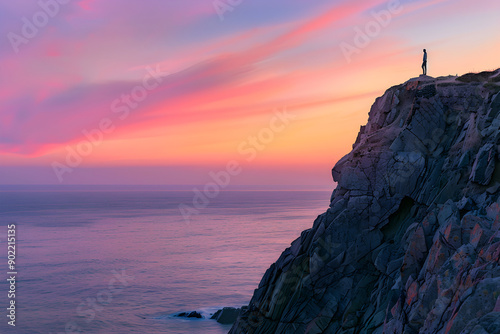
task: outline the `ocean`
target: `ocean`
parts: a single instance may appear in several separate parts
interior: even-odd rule
[[[40,190],[35,191],[12,187],[0,193],[0,251],[4,278],[0,282],[0,304],[3,310],[0,333],[176,333],[197,333],[218,334],[227,333],[231,326],[221,325],[207,317],[223,306],[240,307],[247,304],[265,271],[303,230],[311,227],[314,219],[328,207],[331,191],[229,191],[221,192],[187,221],[180,213],[178,204],[192,205],[193,191],[113,190],[85,188],[68,191]],[[15,223],[16,242],[15,275],[15,298],[8,298],[8,291],[13,288],[8,281],[7,247],[8,227]],[[175,313],[194,310],[202,312],[206,319],[185,319],[173,317]],[[15,300],[15,328],[8,324],[9,300]]]

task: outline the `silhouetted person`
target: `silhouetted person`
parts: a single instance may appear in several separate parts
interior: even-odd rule
[[[427,71],[427,54],[426,49],[423,49],[424,54],[423,57],[422,70],[423,68],[423,75],[426,75]]]

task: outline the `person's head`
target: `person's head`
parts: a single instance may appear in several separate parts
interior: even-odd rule
[[[423,52],[426,53],[426,49],[423,49]]]

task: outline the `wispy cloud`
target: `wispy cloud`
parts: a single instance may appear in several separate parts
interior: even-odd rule
[[[5,37],[10,32],[21,32],[24,17],[29,19],[41,7],[35,2],[3,2],[0,6],[0,67],[0,158],[8,157],[9,163],[38,164],[41,157],[61,153],[64,147],[83,138],[82,130],[96,126],[103,117],[112,117],[117,129],[105,139],[105,145],[114,146],[121,140],[131,141],[145,133],[156,133],[147,144],[156,147],[155,141],[180,140],[188,135],[195,141],[210,143],[216,140],[230,144],[238,141],[234,131],[220,132],[214,137],[210,129],[233,125],[248,133],[272,109],[279,106],[296,106],[299,114],[317,116],[317,124],[309,119],[303,126],[314,127],[326,137],[329,132],[325,121],[336,117],[350,123],[345,126],[354,135],[369,106],[365,97],[419,74],[422,45],[430,49],[429,69],[434,76],[469,71],[472,63],[479,69],[497,67],[494,54],[498,52],[498,21],[494,15],[500,8],[497,2],[488,0],[475,4],[462,0],[400,1],[402,10],[348,65],[338,44],[354,39],[356,26],[362,28],[373,19],[371,12],[385,9],[389,2],[381,0],[347,1],[326,1],[280,0],[270,3],[263,0],[243,2],[221,23],[211,1],[193,0],[178,2],[154,0],[147,3],[118,1],[76,0],[65,6],[16,54]],[[148,97],[124,119],[117,118],[111,104],[143,81],[147,66],[157,65],[165,72],[161,84],[148,92]],[[298,145],[295,137],[277,153],[284,162]],[[316,158],[330,165],[344,153],[340,148],[324,159],[324,151],[318,152]],[[302,138],[304,147],[322,146],[319,135]],[[332,137],[348,148],[350,137],[333,133]],[[181,159],[176,150],[164,163],[179,163]],[[179,134],[189,126],[196,127],[197,133]],[[463,14],[467,13],[467,32],[462,30]],[[120,160],[133,161],[133,154]],[[473,48],[462,50],[464,44],[471,44]],[[190,161],[196,162],[196,151],[193,147],[193,157]],[[297,155],[310,153],[304,148]],[[222,150],[212,155],[223,156]]]

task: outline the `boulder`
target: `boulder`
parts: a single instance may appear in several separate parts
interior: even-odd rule
[[[200,319],[204,317],[199,312],[195,311],[190,311],[192,312],[183,312],[173,315],[176,317],[194,318]]]
[[[212,315],[210,319],[213,319],[222,324],[233,324],[237,318],[239,314],[241,309],[239,308],[228,307],[224,307],[224,308],[217,311]]]

